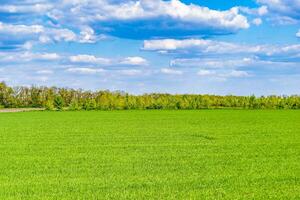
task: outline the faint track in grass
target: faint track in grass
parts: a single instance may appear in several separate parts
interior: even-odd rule
[[[42,108],[10,108],[8,109],[0,109],[0,113],[9,113],[22,112],[37,111],[43,111],[46,109]]]

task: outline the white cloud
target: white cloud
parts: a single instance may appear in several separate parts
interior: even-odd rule
[[[41,54],[33,54],[33,59],[49,60],[57,60],[61,59],[61,56],[56,53],[45,53]]]
[[[237,8],[243,13],[245,13],[249,15],[259,16],[263,16],[267,14],[268,14],[269,10],[268,12],[268,7],[266,6],[262,6],[258,8],[239,7]]]
[[[241,29],[246,29],[250,26],[246,17],[240,14],[238,8],[234,8],[224,11],[214,10],[194,4],[186,4],[178,0],[172,0],[168,1],[160,0],[130,0],[122,1],[100,0],[96,1],[92,0],[79,1],[65,0],[48,13],[49,17],[62,23],[66,22],[74,24],[87,25],[91,25],[94,27],[99,27],[98,31],[110,30],[108,32],[116,35],[120,37],[129,37],[130,33],[123,34],[117,31],[126,28],[130,28],[131,32],[135,30],[131,28],[132,22],[142,22],[140,27],[138,23],[134,23],[137,30],[141,31],[145,29],[147,33],[152,35],[154,34],[161,35],[164,33],[158,30],[168,30],[168,35],[176,30],[184,30],[187,32],[195,32],[210,30],[211,33],[230,33],[235,32]]]
[[[276,18],[285,19],[290,19],[287,21],[291,22],[291,20],[295,20],[299,21],[300,19],[300,1],[298,0],[257,0],[257,2],[268,7],[268,9],[272,14],[277,15]],[[280,23],[284,22],[282,21],[282,19]]]
[[[274,15],[272,15],[268,18],[266,19],[271,22],[272,22],[273,25],[294,25],[298,23],[298,20],[297,20],[293,18],[288,16],[276,15],[272,14]]]
[[[52,70],[46,70],[48,69],[44,70],[39,70],[36,72],[37,74],[46,75],[50,75],[54,73]]]
[[[149,62],[145,59],[141,57],[128,57],[120,59],[111,59],[107,58],[97,57],[93,55],[87,55],[83,54],[81,55],[74,55],[69,57],[70,62],[75,63],[83,63],[92,64],[111,65],[130,65],[134,66],[141,65],[147,65],[148,63]]]
[[[6,53],[0,52],[0,62],[21,62],[40,61],[57,61],[61,59],[62,59],[62,57],[56,53],[34,53],[26,51],[27,52],[18,52],[20,53],[14,52],[4,52]]]
[[[145,0],[144,1],[130,2],[126,4],[111,7],[117,10],[114,12],[107,12],[108,16],[103,16],[104,18],[109,19],[113,18],[125,20],[131,20],[137,18],[151,18],[161,16],[159,17],[167,16],[181,21],[198,23],[199,24],[221,27],[230,27],[235,29],[244,28],[248,28],[248,24],[246,18],[238,14],[238,9],[233,9],[226,11],[217,11],[191,4],[192,5],[187,5],[183,3],[178,0],[165,1],[157,0],[153,1]]]
[[[220,71],[229,70],[244,70],[246,69],[255,72],[255,71],[262,72],[262,71],[272,73],[275,71],[282,71],[291,70],[297,71],[299,68],[299,61],[280,61],[282,60],[275,61],[269,60],[264,60],[257,58],[244,58],[228,57],[224,57],[210,58],[196,58],[176,59],[172,60],[170,64],[173,68],[177,68],[182,69],[180,68],[188,69],[192,71],[196,69],[207,70],[211,71],[216,70]]]
[[[0,13],[5,13],[18,14],[17,20],[13,16],[7,15],[4,17],[14,21],[14,25],[11,25],[12,29],[18,29],[17,21],[24,23],[23,26],[42,26],[40,25],[28,25],[28,19],[32,19],[32,23],[40,23],[47,27],[54,27],[58,28],[67,27],[71,32],[64,30],[62,31],[54,30],[51,38],[49,35],[50,28],[46,29],[40,39],[41,42],[48,42],[51,40],[62,41],[72,41],[82,43],[94,43],[99,40],[106,38],[106,34],[118,37],[133,38],[139,38],[166,37],[172,35],[180,37],[185,37],[186,35],[223,34],[234,33],[242,29],[246,29],[250,26],[246,17],[238,12],[241,10],[237,7],[226,10],[215,10],[195,4],[189,4],[185,3],[180,0],[113,0],[86,0],[80,1],[74,0],[52,1],[48,0],[36,1],[29,0],[27,1],[6,1],[9,3],[0,6]],[[27,30],[32,31],[32,27],[22,27]],[[53,39],[54,35],[61,35]]]
[[[250,75],[248,72],[244,71],[233,70],[227,73],[222,74],[220,75],[226,78],[236,78],[249,77]]]
[[[83,55],[79,55],[71,56],[70,55],[69,60],[74,63],[83,63],[98,64],[107,65],[111,63],[111,60],[106,58],[98,57],[97,57],[93,55],[89,55],[81,54]]]
[[[229,58],[225,57],[227,58],[185,58],[175,59],[171,60],[170,65],[173,67],[180,67],[199,68],[217,69],[224,68],[235,68],[248,66],[258,62],[258,61],[252,58],[246,58],[248,57],[242,58],[234,58],[236,59]]]
[[[297,0],[257,0],[258,3],[267,5],[270,9],[276,10],[282,12],[292,12],[289,14],[293,14],[293,12],[300,9],[300,2]]]
[[[300,56],[300,44],[288,45],[250,45],[233,43],[218,41],[199,39],[185,39],[181,40],[171,39],[162,39],[160,40],[148,40],[144,41],[143,50],[154,51],[166,54],[167,53],[185,55],[195,55],[199,56],[208,55],[234,55],[238,54],[241,56],[245,55],[254,56],[279,57],[291,56],[296,57]]]
[[[72,42],[76,42],[77,40],[77,35],[72,31],[68,29],[48,29],[46,33],[47,36],[48,34],[50,38],[51,37],[56,41],[61,41]]]
[[[198,71],[197,75],[204,77],[210,77],[217,78],[225,80],[229,78],[237,78],[250,77],[250,75],[249,73],[245,71],[233,70],[228,71],[220,70],[203,70],[203,69]]]
[[[94,43],[105,38],[103,35],[98,36],[96,35],[94,30],[90,27],[86,26],[80,31],[79,42],[82,43]]]
[[[300,28],[296,34],[296,37],[299,37],[300,39]]]
[[[199,70],[197,74],[197,75],[202,76],[211,76],[216,74],[216,72],[212,70],[207,70],[201,69],[203,70]]]
[[[53,7],[54,6],[48,3],[32,3],[34,4],[30,4],[18,5],[19,4],[13,5],[9,4],[3,5],[0,6],[0,12],[13,13],[44,13],[51,10]]]
[[[35,42],[33,41],[29,41],[25,42],[23,45],[19,46],[22,48],[20,49],[27,50],[31,50]]]
[[[98,57],[94,55],[83,54],[75,55],[66,55],[62,54],[62,55],[55,53],[48,53],[36,52],[36,53],[29,51],[23,51],[15,52],[17,51],[7,52],[0,52],[0,63],[10,64],[23,63],[29,63],[31,62],[36,64],[47,60],[47,64],[54,63],[57,65],[70,65],[83,66],[88,68],[92,66],[92,67],[103,66],[101,67],[111,68],[115,70],[116,67],[122,67],[122,69],[129,69],[130,67],[143,66],[147,65],[148,61],[141,57],[137,57],[115,58],[110,58]],[[134,71],[128,71],[128,74],[138,72],[133,70]]]
[[[119,73],[122,75],[128,76],[132,76],[141,75],[142,73],[142,71],[141,70],[131,69],[127,69],[125,70],[119,70]]]
[[[156,51],[162,51],[167,52],[184,50],[184,51],[188,50],[192,51],[195,50],[208,53],[210,52],[219,53],[224,53],[229,52],[233,53],[241,51],[241,45],[237,45],[232,43],[200,39],[185,39],[181,40],[171,39],[162,39],[160,40],[148,40],[144,41],[143,49],[145,50]]]
[[[169,68],[162,68],[161,71],[161,73],[165,74],[176,75],[181,75],[184,73],[182,71]]]
[[[36,34],[40,34],[45,32],[45,28],[43,26],[39,25],[18,25],[8,24],[0,22],[0,33],[5,34],[22,35]]]
[[[258,10],[258,15],[262,16],[267,14],[268,13],[268,9],[267,6],[261,6]]]
[[[122,59],[120,62],[120,64],[131,65],[146,65],[148,64],[147,60],[141,57],[129,57]]]
[[[58,42],[62,41],[71,42],[76,42],[77,38],[76,34],[72,31],[67,29],[49,28],[45,27],[41,25],[22,25],[8,24],[0,22],[0,34],[2,34],[0,38],[4,38],[4,39],[13,41],[18,40],[25,40],[24,44],[25,42],[29,40],[39,41],[42,43],[47,43],[53,41]]]
[[[69,68],[65,71],[67,72],[79,74],[83,74],[88,75],[101,73],[106,71],[103,69],[87,68]]]
[[[31,80],[33,80],[41,82],[46,82],[50,79],[49,78],[48,76],[39,76],[37,77],[30,77]]]
[[[31,49],[32,45],[39,42],[41,43],[60,42],[64,41],[67,42],[92,43],[98,42],[97,41],[104,38],[103,36],[96,36],[93,30],[86,28],[81,31],[79,35],[72,31],[66,28],[62,28],[46,27],[42,25],[35,25],[13,24],[9,24],[0,22],[0,40],[6,41],[10,41],[19,43],[28,44],[30,43],[31,46],[23,46],[27,49]]]
[[[260,18],[257,18],[253,19],[252,23],[257,26],[261,25],[262,23],[262,19]]]

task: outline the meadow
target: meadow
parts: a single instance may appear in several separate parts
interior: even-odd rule
[[[158,110],[134,111],[127,111],[30,112],[18,113],[0,113],[0,199],[163,199],[300,199],[300,110],[185,110],[177,111]]]

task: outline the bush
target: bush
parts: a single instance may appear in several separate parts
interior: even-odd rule
[[[48,100],[45,105],[45,109],[50,111],[53,110],[54,110],[54,108],[53,101]]]
[[[56,98],[55,96],[54,103],[54,107],[58,110],[63,110],[64,102],[62,97],[61,96],[57,96]]]
[[[86,100],[83,104],[83,109],[86,110],[94,110],[98,107],[97,106],[95,99],[90,99]]]
[[[82,109],[82,108],[79,104],[77,100],[72,100],[69,106],[69,110],[73,111],[77,111]]]

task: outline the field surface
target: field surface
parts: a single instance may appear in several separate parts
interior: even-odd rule
[[[244,110],[205,110],[201,111],[110,111],[88,112],[37,112],[15,113],[0,113],[0,199],[158,199],[300,199],[300,111],[276,111],[262,110],[258,111]]]

